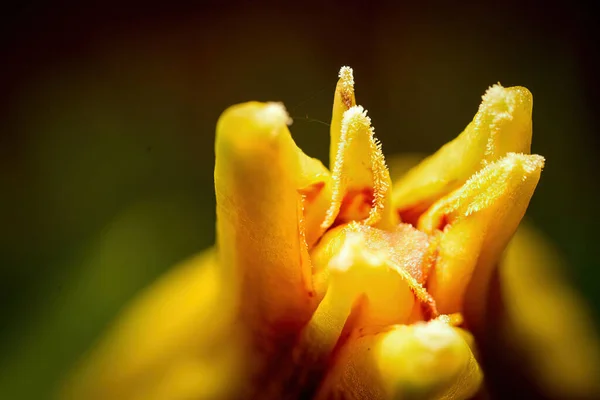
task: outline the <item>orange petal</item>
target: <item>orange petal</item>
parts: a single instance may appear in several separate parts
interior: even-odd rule
[[[341,134],[334,160],[332,173],[333,187],[332,204],[323,223],[321,228],[326,229],[336,222],[341,223],[360,220],[369,225],[376,226],[383,229],[391,229],[397,224],[398,219],[391,203],[391,181],[380,144],[375,138],[371,122],[364,109],[360,106],[353,106],[344,113],[341,125]]]
[[[532,95],[526,88],[520,87],[504,88],[498,84],[488,89],[474,119],[458,137],[441,148],[434,154],[412,169],[394,184],[393,201],[403,220],[413,222],[437,199],[460,187],[469,177],[484,166],[509,152],[530,153],[532,121]]]
[[[250,102],[231,107],[224,112],[217,123],[215,182],[217,206],[217,228],[220,262],[234,291],[239,288],[239,298],[243,303],[243,320],[253,329],[263,345],[270,348],[277,345],[276,337],[287,337],[307,322],[313,310],[311,268],[307,250],[307,237],[311,233],[305,231],[305,222],[319,219],[307,209],[307,188],[324,181],[323,188],[327,187],[328,174],[319,162],[308,158],[295,144],[287,128],[289,118],[283,106],[277,103]],[[327,192],[321,189],[309,200],[314,204],[322,204],[317,198]]]
[[[477,316],[485,303],[487,286],[491,273],[524,214],[539,179],[545,161],[541,156],[510,153],[503,158],[488,165],[473,176],[459,189],[436,202],[419,220],[418,227],[431,235],[441,228],[439,251],[437,262],[430,276],[428,288],[436,301],[440,312],[447,313],[462,312],[464,293],[469,290],[469,305]]]
[[[482,380],[481,371],[470,347],[469,334],[448,324],[447,320],[443,317],[426,323],[422,322],[411,325],[396,325],[379,333],[356,330],[337,354],[316,398],[320,399],[343,398],[350,398],[358,400],[379,400],[412,398],[425,399],[458,399],[469,398],[477,392]]]

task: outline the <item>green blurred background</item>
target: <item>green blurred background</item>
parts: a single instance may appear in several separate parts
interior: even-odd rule
[[[258,3],[230,1],[226,3],[201,2],[190,8],[147,3],[92,6],[26,3],[4,13],[2,28],[3,60],[1,69],[0,204],[0,399],[46,399],[62,376],[96,339],[127,301],[172,265],[213,243],[215,218],[212,175],[214,128],[220,112],[231,104],[254,99],[284,101],[294,121],[291,129],[295,139],[307,153],[327,161],[328,125],[337,71],[342,64],[354,67],[358,102],[368,109],[387,155],[405,152],[430,153],[460,132],[475,114],[482,94],[493,83],[528,86],[534,96],[534,152],[544,155],[548,162],[527,216],[553,240],[570,264],[569,274],[598,317],[600,313],[598,245],[598,166],[597,64],[591,11],[578,3],[503,2],[501,7],[486,5],[418,7],[401,3],[363,2]]]

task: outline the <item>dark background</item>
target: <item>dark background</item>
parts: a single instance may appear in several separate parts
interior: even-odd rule
[[[254,99],[283,101],[294,120],[293,137],[307,153],[325,160],[328,153],[328,125],[337,71],[342,64],[354,67],[358,102],[367,108],[387,155],[403,152],[432,152],[460,132],[472,118],[487,87],[495,83],[527,86],[534,95],[534,152],[544,155],[548,161],[527,216],[554,241],[569,263],[572,281],[600,317],[598,242],[599,203],[598,69],[593,12],[578,2],[501,2],[502,6],[487,4],[458,5],[367,2],[281,2],[265,3],[230,1],[184,7],[151,4],[78,5],[59,3],[23,3],[4,10],[1,17],[0,122],[0,399],[38,399],[47,397],[68,368],[89,347],[125,303],[174,263],[213,243],[215,218],[212,175],[214,128],[220,112],[231,104]]]

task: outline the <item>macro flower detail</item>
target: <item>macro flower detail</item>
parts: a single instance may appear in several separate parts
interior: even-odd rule
[[[252,102],[231,106],[217,122],[215,180],[217,211],[217,246],[174,270],[134,304],[66,387],[63,398],[108,399],[380,399],[413,398],[465,399],[475,396],[485,380],[472,332],[485,326],[490,285],[504,251],[520,223],[539,180],[544,158],[530,153],[532,96],[526,88],[495,85],[488,89],[474,119],[459,136],[393,182],[368,114],[356,101],[352,69],[343,66],[336,87],[330,129],[330,168],[303,153],[296,145],[287,127],[292,122],[282,104]]]

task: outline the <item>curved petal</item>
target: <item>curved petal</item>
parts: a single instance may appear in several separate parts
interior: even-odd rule
[[[517,227],[525,212],[538,181],[545,161],[541,156],[510,153],[503,158],[488,165],[472,177],[459,189],[438,201],[419,219],[419,228],[428,233],[432,234],[441,229],[438,258],[428,281],[428,289],[436,301],[440,312],[446,314],[464,311],[462,306],[468,306],[475,321],[481,314],[487,296],[486,292],[493,269]],[[469,291],[469,304],[462,304],[466,291]]]
[[[488,163],[503,157],[507,152],[530,153],[531,131],[532,95],[526,88],[520,87],[504,88],[498,84],[487,90],[478,111],[473,120],[457,138],[445,145],[402,177],[398,182],[394,182],[393,201],[403,220],[413,222],[437,199],[460,187],[469,177]]]
[[[319,391],[316,399],[346,398],[359,400],[416,399],[468,399],[477,392],[482,380],[481,371],[470,347],[470,335],[466,332],[453,327],[441,317],[426,323],[422,322],[411,325],[396,325],[381,333],[372,333],[365,331],[356,330],[336,356],[332,366]]]
[[[517,231],[508,248],[499,270],[499,276],[502,311],[487,310],[488,320],[493,321],[485,333],[488,344],[484,344],[487,363],[499,366],[499,376],[490,372],[490,378],[494,388],[511,389],[505,382],[496,382],[497,378],[503,380],[501,367],[510,364],[526,369],[523,373],[529,373],[525,381],[538,387],[547,399],[600,399],[600,337],[595,329],[589,310],[583,300],[569,284],[561,255],[535,230],[524,223]]]
[[[233,299],[226,282],[222,280],[216,262],[216,252],[211,249],[176,267],[150,288],[128,308],[106,337],[73,378],[67,382],[61,397],[65,399],[154,399],[160,393],[172,400],[193,398],[202,399],[227,398],[235,394],[239,366],[238,361],[242,354],[241,343],[231,328],[234,318]]]
[[[392,229],[399,221],[391,202],[391,181],[380,144],[375,138],[370,118],[366,115],[366,111],[360,106],[353,106],[344,113],[341,126],[341,134],[334,160],[332,172],[333,187],[332,204],[322,225],[323,230],[329,228],[334,222],[341,223],[352,221],[362,221],[366,224],[384,229]]]
[[[305,156],[294,142],[287,128],[289,118],[283,106],[277,103],[250,102],[231,107],[222,114],[217,125],[216,146],[215,186],[217,205],[217,230],[220,261],[228,279],[239,291],[243,321],[253,332],[257,348],[266,353],[280,344],[279,340],[295,334],[308,320],[314,308],[310,260],[308,254],[306,222],[319,219],[305,208],[311,204],[324,205],[317,199],[327,193],[317,188],[316,193],[306,189],[320,182],[324,182],[321,188],[327,187],[328,173],[321,164]]]

